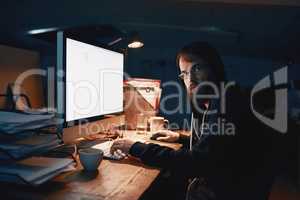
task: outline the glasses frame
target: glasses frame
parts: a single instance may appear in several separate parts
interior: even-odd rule
[[[178,76],[179,79],[183,80],[189,77],[190,75],[190,71],[181,71],[181,72]]]

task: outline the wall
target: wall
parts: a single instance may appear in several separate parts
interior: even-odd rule
[[[16,80],[19,75],[29,69],[39,68],[39,53],[32,51],[10,47],[8,46],[0,45],[0,72],[1,76],[0,83],[0,94],[6,94],[7,83],[12,83]],[[42,78],[38,76],[31,76],[26,78],[22,85],[23,91],[29,98],[34,109],[35,108],[39,108],[44,106],[44,99]],[[0,102],[2,108],[4,102],[3,97]]]

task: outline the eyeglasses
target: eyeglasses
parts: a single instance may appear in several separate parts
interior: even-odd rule
[[[182,71],[178,76],[179,78],[183,80],[187,78],[188,76],[189,78],[190,72],[191,71]]]

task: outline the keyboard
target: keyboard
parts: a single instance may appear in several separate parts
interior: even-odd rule
[[[81,140],[77,145],[78,149],[80,149],[91,148],[91,147],[104,142],[108,141],[108,139],[97,139],[93,140]]]
[[[104,153],[104,158],[115,160],[120,160],[125,158],[125,156],[123,155],[121,155],[117,153],[112,154],[110,153],[110,149],[113,143],[113,141],[108,141],[92,146],[92,148],[97,149],[99,149],[103,151]]]

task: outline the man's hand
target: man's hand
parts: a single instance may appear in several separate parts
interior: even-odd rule
[[[179,133],[168,130],[161,130],[157,132],[152,135],[151,139],[152,139],[165,142],[171,142],[169,143],[175,142],[179,140],[180,135]]]
[[[129,151],[132,146],[135,142],[135,141],[127,139],[118,139],[120,140],[115,140],[110,150],[111,154],[113,154],[118,150],[119,150],[123,153],[125,154],[129,154]]]

